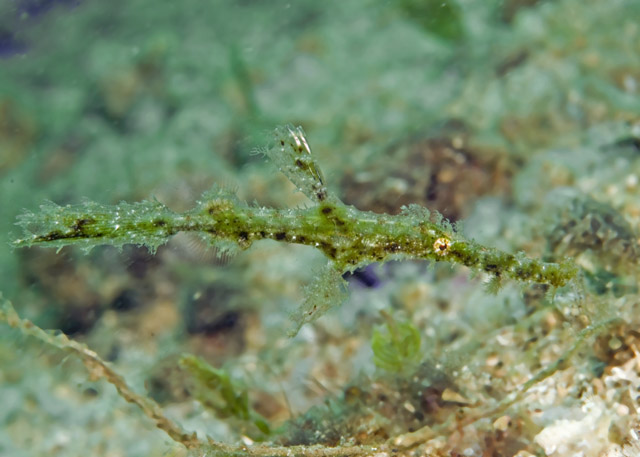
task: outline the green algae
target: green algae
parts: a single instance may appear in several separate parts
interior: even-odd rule
[[[369,294],[352,286],[350,305],[306,330],[274,365],[301,364],[307,356],[319,368],[324,360],[305,351],[331,349],[343,326],[354,340],[370,333],[369,314],[393,306],[417,311],[407,316],[425,337],[435,327],[438,336],[429,340],[441,362],[452,361],[460,339],[500,356],[498,362],[533,375],[545,362],[545,342],[555,347],[552,360],[581,333],[560,332],[551,322],[579,328],[592,318],[589,305],[607,316],[619,315],[629,321],[629,330],[616,329],[621,348],[587,346],[570,362],[561,364],[576,395],[543,408],[543,420],[518,429],[531,415],[531,397],[520,395],[507,412],[516,428],[491,430],[492,418],[464,429],[463,440],[452,422],[432,435],[459,447],[446,452],[487,452],[501,440],[493,454],[514,455],[520,447],[540,456],[544,450],[526,444],[552,419],[578,417],[590,394],[589,379],[607,384],[632,353],[637,312],[637,262],[627,244],[635,240],[637,190],[627,178],[637,173],[637,135],[625,134],[607,142],[612,122],[637,121],[638,30],[633,22],[639,3],[634,1],[566,1],[493,3],[457,2],[447,9],[466,39],[434,45],[436,30],[416,30],[423,18],[396,14],[400,4],[344,3],[325,8],[297,3],[286,9],[228,2],[206,10],[193,3],[160,7],[145,1],[112,3],[119,14],[87,1],[68,18],[60,15],[25,34],[42,58],[3,60],[4,98],[13,99],[35,127],[30,142],[12,141],[12,128],[6,130],[19,158],[4,169],[2,217],[4,244],[8,244],[16,214],[47,199],[78,205],[78,216],[88,212],[80,196],[104,203],[107,213],[122,199],[133,202],[154,194],[158,185],[208,176],[211,180],[238,179],[242,197],[226,196],[220,200],[262,200],[252,207],[279,208],[304,204],[250,155],[260,128],[290,121],[305,124],[326,177],[319,181],[334,185],[328,195],[347,196],[337,188],[346,169],[358,174],[379,157],[373,187],[389,201],[388,212],[395,214],[395,195],[412,184],[384,165],[393,160],[431,178],[429,163],[400,160],[389,153],[389,144],[411,145],[410,138],[434,133],[436,123],[461,123],[474,144],[504,150],[516,178],[541,155],[549,159],[520,186],[514,201],[508,185],[495,211],[475,217],[470,229],[478,245],[552,261],[567,255],[580,267],[590,288],[574,285],[550,300],[537,298],[545,288],[524,284],[525,310],[515,285],[492,274],[490,286],[511,292],[509,300],[486,295],[470,280],[472,295],[459,299],[469,276],[448,259],[434,259],[441,267],[423,273],[424,262],[387,265],[393,274],[384,287]],[[264,326],[280,327],[287,301],[306,303],[294,312],[297,323],[317,305],[339,303],[347,294],[338,268],[306,266],[315,248],[289,250],[283,241],[273,250],[258,238],[244,240],[237,231],[230,242],[204,234],[205,243],[245,250],[242,266],[228,265],[224,270],[260,298],[248,305],[259,309]],[[51,292],[33,281],[33,265],[56,255],[35,249],[18,249],[3,257],[4,291],[23,283],[31,286],[14,299],[30,317],[51,304]],[[478,389],[460,372],[445,365],[456,381],[486,403],[517,388],[468,348],[460,360],[479,359],[474,370],[494,376]],[[541,197],[559,185],[577,188],[581,201],[594,200],[610,208],[566,206],[567,213]],[[519,326],[512,346],[507,337],[496,342],[483,334],[483,326],[508,334],[510,323],[547,305],[556,311]],[[345,406],[331,417],[311,412],[317,418],[306,432],[317,439],[336,416],[365,424],[369,409],[347,412]],[[406,430],[417,425],[403,417],[405,400],[421,412],[420,403],[401,389],[388,389],[388,404],[398,403],[391,421]],[[129,265],[133,248],[124,251],[96,250],[78,262],[72,249],[60,253],[72,265],[104,261],[105,254]],[[132,434],[137,443],[147,440],[134,428],[107,433],[103,439],[133,455],[150,455],[126,446]],[[320,379],[331,391],[363,367],[346,353],[337,365],[336,384]],[[335,301],[301,299],[291,290],[304,290],[293,268],[327,276],[308,285],[307,299],[328,293]],[[484,20],[483,11],[504,9],[529,4],[506,24]],[[267,277],[274,294],[242,269],[265,270],[286,264],[295,266]],[[432,220],[424,206],[443,211],[419,191],[409,200],[420,203],[412,220]],[[163,205],[150,200],[139,205],[168,219],[181,214],[162,197]],[[633,414],[612,419],[610,436],[623,443]],[[72,430],[82,420],[79,408],[92,407],[87,401],[69,414],[56,416],[55,423]],[[624,387],[606,391],[611,413],[621,403],[634,410],[634,400],[620,395]],[[627,220],[631,229],[617,223],[594,230],[590,226],[615,211]],[[387,289],[395,296],[406,294],[405,282],[423,287],[420,297],[389,302]],[[93,228],[78,218],[65,225],[69,233],[111,228],[109,221]],[[33,447],[41,446],[43,430],[57,431],[41,420],[28,433]],[[137,239],[153,250],[171,235],[158,229],[158,236]],[[92,37],[104,17],[110,17],[109,31],[96,47]],[[345,434],[335,427],[335,441],[357,439],[359,430],[376,429],[354,426]],[[153,262],[164,262],[177,251],[174,245],[160,249]],[[56,372],[49,367],[24,377],[56,379]],[[300,448],[272,450],[272,455],[305,454]],[[318,376],[319,370],[297,373],[303,384]],[[210,416],[195,426],[192,418],[187,428],[205,428],[216,422]],[[87,237],[72,244],[88,248],[102,242]],[[366,396],[375,380],[364,380],[357,395]],[[467,209],[487,208],[487,195],[481,191],[477,205]],[[75,440],[63,450],[90,451]],[[96,289],[113,278],[103,269],[104,280],[91,282]],[[246,455],[248,451],[236,446],[223,455]],[[128,98],[118,91],[135,79]],[[581,142],[573,135],[586,130],[591,139]],[[112,244],[122,246],[130,242],[113,234]],[[15,413],[19,422],[31,411],[29,407]],[[152,229],[147,220],[139,219],[142,233]],[[451,195],[468,195],[453,183]],[[265,255],[282,258],[279,263],[263,261]],[[554,384],[563,386],[562,373],[555,373]],[[348,202],[365,209],[357,195]],[[189,34],[171,24],[189,24]],[[289,44],[272,37],[295,36]],[[34,216],[33,231],[45,225]],[[192,270],[211,269],[195,261]],[[12,25],[4,14],[2,32]],[[140,418],[127,412],[129,424]],[[115,361],[128,376],[126,363]],[[251,145],[236,145],[251,136]],[[449,241],[457,233],[446,228]],[[244,169],[233,171],[226,161]],[[387,451],[382,447],[362,454]]]

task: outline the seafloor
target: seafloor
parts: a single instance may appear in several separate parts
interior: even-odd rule
[[[640,222],[640,0],[493,0],[299,1],[3,0],[0,9],[0,290],[21,315],[43,328],[61,331],[92,348],[139,393],[158,401],[166,415],[201,438],[232,444],[235,455],[251,455],[256,442],[304,456],[361,445],[378,446],[379,456],[640,456],[640,311],[638,226]],[[266,206],[297,207],[310,204],[260,153],[273,127],[289,123],[303,126],[331,191],[359,209],[397,214],[403,205],[419,204],[464,224],[464,234],[483,244],[551,262],[571,257],[580,268],[579,278],[559,290],[508,280],[497,294],[487,292],[486,278],[445,262],[396,261],[367,267],[349,276],[349,300],[289,339],[290,315],[326,259],[315,249],[264,240],[237,254],[219,256],[197,237],[178,235],[153,255],[141,247],[78,249],[11,248],[11,241],[22,236],[14,221],[25,208],[34,212],[46,199],[65,206],[89,199],[106,204],[155,198],[177,212],[190,209],[203,191],[215,184],[237,192],[240,199]],[[214,455],[216,446],[187,450],[164,434],[136,406],[125,402],[108,382],[91,380],[79,359],[0,323],[0,457]],[[215,368],[204,381],[183,354],[195,354]]]

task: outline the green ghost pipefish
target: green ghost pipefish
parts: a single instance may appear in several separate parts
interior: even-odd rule
[[[59,206],[50,202],[42,205],[38,213],[26,212],[19,217],[18,223],[23,229],[23,237],[14,242],[14,246],[46,246],[59,248],[68,245],[76,245],[88,248],[98,245],[145,245],[153,252],[177,232],[198,232],[212,245],[226,248],[233,245],[245,250],[255,241],[266,239],[312,246],[322,251],[329,261],[316,280],[306,288],[306,301],[293,317],[297,324],[293,334],[305,323],[313,321],[328,309],[346,300],[346,289],[342,274],[371,263],[385,261],[393,258],[424,259],[462,264],[474,270],[488,273],[498,285],[503,278],[546,284],[555,287],[563,286],[577,274],[577,268],[573,262],[548,263],[526,257],[523,253],[512,254],[481,245],[462,236],[441,216],[417,205],[404,206],[400,215],[379,214],[360,210],[345,204],[327,189],[324,178],[300,127],[286,126],[275,129],[273,144],[264,152],[313,204],[308,208],[286,209],[261,207],[244,203],[228,190],[215,188],[202,195],[195,208],[183,213],[175,213],[158,201],[104,205],[88,201],[78,205]]]

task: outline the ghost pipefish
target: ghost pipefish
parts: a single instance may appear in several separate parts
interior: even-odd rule
[[[23,231],[23,237],[14,241],[14,246],[47,246],[60,248],[67,245],[78,245],[89,249],[97,245],[145,245],[153,252],[177,232],[197,232],[211,244],[226,250],[233,246],[246,250],[255,241],[267,239],[310,246],[321,250],[328,259],[328,264],[306,288],[306,300],[293,317],[296,324],[295,333],[303,324],[314,320],[331,307],[341,303],[346,297],[343,274],[374,262],[382,262],[392,258],[423,259],[461,264],[473,270],[488,273],[497,288],[504,278],[559,287],[564,285],[576,275],[577,267],[569,259],[558,263],[549,263],[527,257],[524,253],[510,254],[466,239],[438,213],[416,205],[404,207],[399,215],[379,214],[360,210],[345,204],[327,188],[322,172],[312,153],[302,128],[289,126],[275,128],[272,144],[264,152],[288,178],[313,203],[309,207],[292,209],[269,208],[245,203],[228,190],[216,187],[202,195],[193,209],[183,213],[174,212],[158,201],[104,205],[88,201],[75,205],[60,206],[48,201],[37,212],[24,212],[17,220]]]

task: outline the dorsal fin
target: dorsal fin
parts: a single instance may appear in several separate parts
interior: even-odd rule
[[[266,154],[298,189],[314,202],[318,203],[326,200],[329,196],[320,168],[314,159],[302,128],[288,125],[274,129],[274,143],[266,150]]]

